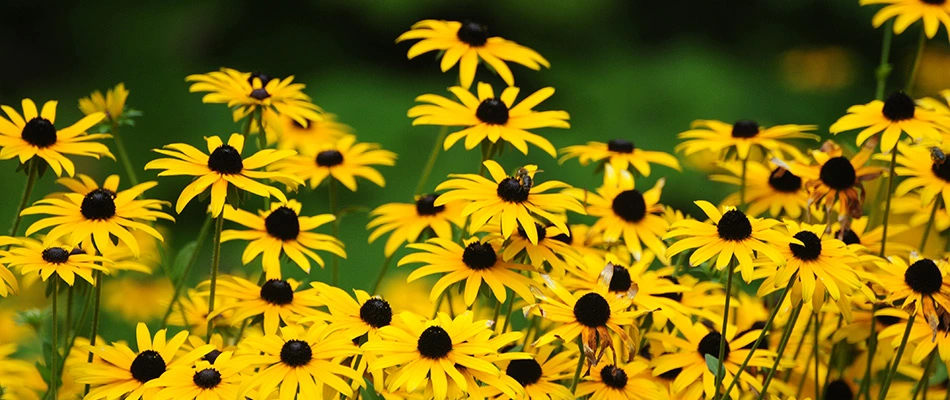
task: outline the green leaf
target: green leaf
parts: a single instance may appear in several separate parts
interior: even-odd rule
[[[366,387],[360,389],[361,394],[361,398],[369,400],[383,400],[382,396],[378,394],[372,382],[369,378],[365,378]]]
[[[196,251],[197,245],[197,241],[191,241],[183,246],[176,255],[173,263],[170,277],[173,282],[177,282],[182,278],[182,274]]]
[[[711,354],[705,354],[705,359],[707,367],[712,374],[717,378],[721,374],[721,370],[720,363],[717,357],[712,356]]]

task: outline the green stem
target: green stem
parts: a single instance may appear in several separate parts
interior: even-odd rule
[[[456,315],[454,311],[454,303],[453,296],[451,290],[451,288],[447,288],[445,294],[446,292],[446,300],[448,303],[449,314],[453,319],[457,316]]]
[[[935,350],[931,352],[931,353],[927,360],[923,373],[922,379],[915,385],[911,400],[916,400],[918,395],[923,388],[924,392],[923,398],[926,400],[926,388],[929,387],[929,377],[930,371],[933,361],[936,356],[938,352]]]
[[[510,290],[506,288],[506,293],[508,294],[507,309],[505,312],[506,318],[500,334],[504,334],[507,330],[508,326],[510,325],[510,321],[512,317],[513,304],[515,301],[514,297]]]
[[[442,126],[442,127],[438,136],[429,155],[420,177],[415,188],[414,194],[421,195],[426,183],[431,174],[448,132],[448,126]]]
[[[329,197],[329,203],[330,213],[336,217],[338,217],[331,222],[332,236],[335,238],[339,239],[339,217],[337,214],[337,204],[338,198],[335,178],[329,177],[328,187]],[[331,286],[337,286],[339,279],[339,261],[337,256],[331,254]]]
[[[93,318],[90,339],[89,337],[90,347],[94,347],[96,345],[100,318],[101,293],[104,282],[102,280],[102,272],[97,269],[94,273],[95,289],[93,313]],[[87,357],[87,363],[91,364],[95,355],[90,351]],[[84,393],[88,395],[90,388],[90,384],[85,385]]]
[[[252,120],[247,127],[247,132],[246,136],[250,134],[250,126],[253,121],[257,121],[258,131],[258,138],[257,142],[259,151],[267,148],[266,137],[266,133],[264,129],[263,116],[263,109],[257,109],[251,116]]]
[[[864,397],[869,400],[871,398],[870,391],[870,381],[872,378],[872,366],[874,357],[876,352],[877,343],[876,326],[877,322],[875,315],[878,309],[878,305],[876,302],[872,308],[871,314],[870,333],[868,340],[868,353],[866,363],[866,371],[861,381],[861,385],[859,391],[864,393]]]
[[[819,370],[820,363],[819,348],[820,343],[819,338],[820,323],[817,311],[813,311],[814,324],[813,335],[813,339],[814,371],[815,397],[820,399],[821,393],[821,384],[819,378],[820,371]]]
[[[878,100],[883,100],[886,87],[886,81],[892,70],[891,66],[888,62],[893,34],[893,18],[884,25],[884,36],[882,46],[880,62],[878,67],[875,72],[877,82],[876,86],[875,97]]]
[[[745,212],[746,208],[746,191],[747,185],[746,181],[747,173],[747,159],[743,159],[741,163],[741,170],[740,193],[740,202],[739,209]]]
[[[434,308],[432,319],[436,318],[441,308],[442,303],[444,302],[448,291],[451,288],[446,288],[446,290],[441,293],[438,298],[435,305],[435,310]]]
[[[113,121],[111,125],[111,133],[115,142],[118,155],[120,160],[132,186],[138,185],[139,181],[131,162],[130,158],[119,133],[118,122]]]
[[[208,303],[209,303],[209,308],[208,313],[209,317],[207,323],[207,341],[209,344],[213,333],[213,318],[210,317],[214,311],[216,291],[216,285],[220,261],[221,239],[222,229],[223,231],[224,216],[223,211],[216,219],[215,229],[213,243],[213,255],[211,267],[210,292]]]
[[[393,257],[393,255],[388,255],[385,259],[381,267],[378,275],[372,287],[370,294],[373,295],[377,294],[379,286],[383,280],[387,272]]]
[[[937,211],[942,201],[942,196],[939,195],[935,197],[934,204],[924,230],[923,234],[919,248],[920,253],[925,254],[925,248],[935,217]]]
[[[725,299],[723,320],[720,331],[719,353],[717,358],[718,364],[715,383],[716,393],[713,399],[719,399],[723,393],[720,391],[726,371],[723,360],[725,358],[726,340],[730,310],[730,305],[732,285],[734,273],[736,266],[736,262],[730,262],[727,274],[727,281],[725,289]]]
[[[66,310],[65,327],[63,339],[64,339],[64,346],[68,345],[68,339],[71,333],[72,329],[73,310],[74,294],[73,286],[70,285],[67,289],[67,299]],[[68,347],[66,347],[66,348],[68,352]]]
[[[502,306],[502,302],[498,301],[497,299],[493,298],[494,302],[493,313],[491,320],[492,321],[496,324],[497,324],[497,320]]]
[[[59,347],[58,344],[58,300],[59,282],[58,278],[54,278],[52,284],[53,284],[52,297],[52,312],[51,335],[50,375],[49,398],[53,400],[57,399],[58,376],[54,373],[57,369]]]
[[[732,381],[725,391],[724,393],[730,393],[732,389],[738,382],[741,375],[748,365],[755,352],[759,347],[771,328],[773,322],[787,295],[796,281],[797,280],[798,272],[796,271],[790,279],[788,283],[781,293],[778,301],[771,312],[762,329],[759,336],[753,344],[749,352],[737,371]]]
[[[571,387],[570,389],[571,393],[576,393],[576,389],[578,385],[580,378],[581,372],[583,368],[585,357],[585,353],[583,343],[581,336],[578,336],[577,341],[578,351],[579,357],[578,361],[573,377]]]
[[[835,364],[835,358],[836,354],[838,354],[841,342],[840,341],[833,344],[831,350],[829,357],[828,365],[826,369],[826,373],[824,379],[822,389],[826,390],[831,378],[832,368]],[[837,331],[841,328],[843,320],[842,316],[839,315],[837,319],[837,325],[835,330]],[[839,364],[843,363],[839,361]],[[823,391],[818,393],[824,393]]]
[[[926,39],[925,30],[921,27],[914,61],[905,89],[905,94],[910,94],[914,87],[919,68],[926,44]]]
[[[169,317],[182,292],[190,272],[196,263],[202,246],[207,237],[213,219],[209,214],[206,218],[199,231],[194,251],[177,282],[175,282],[175,286],[173,296],[164,314],[162,321],[162,329],[167,327]]]
[[[762,400],[768,392],[767,389],[777,370],[795,325],[804,303],[800,302],[793,309],[784,330],[776,352],[776,358],[763,383],[762,389],[757,398],[758,400]]]
[[[22,220],[21,214],[28,204],[38,176],[39,163],[40,157],[35,157],[30,160],[30,164],[27,166],[28,172],[28,176],[21,198],[14,221],[9,233],[9,236],[16,236],[17,232]]]
[[[902,339],[891,367],[883,382],[879,392],[878,400],[884,400],[889,390],[889,387],[893,378],[896,374],[898,368],[908,340],[916,315],[912,313],[908,319]]]
[[[887,240],[889,214],[890,214],[892,194],[894,189],[895,179],[896,181],[895,171],[897,152],[897,148],[891,150],[892,154],[889,170],[888,183],[888,188],[883,219],[883,227],[880,252],[879,253],[879,257],[885,257],[885,248]]]

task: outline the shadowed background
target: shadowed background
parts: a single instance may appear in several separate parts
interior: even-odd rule
[[[400,155],[396,167],[379,167],[388,182],[382,189],[363,179],[356,193],[341,188],[341,205],[373,207],[392,201],[411,202],[415,184],[439,127],[412,127],[406,113],[417,94],[444,94],[457,77],[457,66],[443,75],[432,52],[408,61],[405,55],[411,43],[394,44],[394,39],[420,19],[474,20],[486,24],[490,32],[535,49],[551,62],[552,68],[536,72],[514,64],[512,68],[523,96],[547,85],[558,92],[538,109],[562,109],[571,113],[571,130],[540,130],[556,147],[624,137],[644,149],[672,152],[677,137],[694,119],[753,119],[766,126],[789,123],[820,125],[820,134],[851,105],[872,99],[882,33],[869,24],[874,9],[859,7],[856,1],[733,1],[726,8],[719,3],[680,1],[655,2],[564,0],[541,6],[540,2],[430,1],[140,1],[67,2],[54,6],[21,0],[3,2],[0,8],[9,17],[0,27],[0,45],[6,56],[0,68],[0,104],[18,105],[21,98],[60,100],[57,125],[78,121],[77,99],[124,82],[131,92],[127,105],[144,112],[135,125],[122,131],[137,169],[158,155],[149,150],[176,141],[204,148],[203,135],[226,135],[241,129],[223,104],[201,104],[201,94],[188,93],[185,75],[212,71],[224,66],[282,77],[294,74],[317,104],[354,128],[360,141],[376,142]],[[367,245],[366,213],[344,217],[341,229],[349,257],[342,262],[341,287],[369,288],[382,260],[383,239]],[[659,176],[668,178],[661,202],[689,210],[694,199],[720,200],[731,188],[708,182],[696,167],[710,166],[711,157],[685,160],[683,173],[657,166],[650,177],[638,180],[637,187],[650,187]],[[592,166],[580,167],[575,159],[562,165],[533,146],[528,157],[508,151],[500,161],[508,169],[534,162],[544,171],[537,180],[557,179],[591,190],[600,184]],[[931,94],[950,85],[944,62],[949,58],[944,41],[933,40],[922,65],[918,95]],[[457,146],[441,155],[426,189],[431,190],[451,172],[475,172],[480,154]],[[175,249],[196,238],[204,206],[193,200],[170,230],[166,242]],[[0,162],[6,194],[0,201],[1,228],[8,229],[25,176],[14,174],[15,160]],[[896,36],[892,53],[895,70],[888,89],[902,87],[916,34]],[[100,180],[122,168],[112,161],[75,158],[79,170]],[[326,185],[312,191],[299,192],[305,216],[327,212]],[[188,179],[162,179],[146,196],[174,201]],[[224,271],[239,270],[244,241],[224,244]],[[206,280],[211,245],[208,241],[191,281]],[[47,174],[34,193],[34,200],[58,188]],[[476,80],[491,82],[500,90],[501,80],[481,67]],[[154,170],[138,174],[142,180],[156,179]],[[259,269],[259,259],[246,269],[254,277]],[[328,280],[329,270],[315,272],[315,279]],[[254,198],[245,208],[253,209],[263,203]],[[300,271],[285,264],[285,271]]]

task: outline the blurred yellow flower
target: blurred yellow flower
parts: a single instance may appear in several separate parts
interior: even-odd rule
[[[129,92],[125,87],[124,83],[119,83],[113,89],[109,89],[105,95],[98,90],[91,93],[89,97],[79,99],[79,109],[86,115],[97,113],[104,113],[107,121],[115,123],[121,118]]]
[[[109,280],[106,284],[109,289],[103,291],[102,305],[105,310],[116,313],[126,321],[148,321],[162,317],[173,295],[174,289],[170,281],[166,279],[154,279],[144,280],[127,277],[122,277],[117,279]],[[149,301],[129,301],[136,298],[149,299]]]

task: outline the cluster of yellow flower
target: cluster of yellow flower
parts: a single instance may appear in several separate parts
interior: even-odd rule
[[[199,252],[193,247],[182,270],[168,275],[175,290],[155,335],[143,321],[135,326],[135,350],[123,342],[103,343],[98,327],[105,279],[122,271],[151,272],[163,233],[158,220],[175,221],[163,208],[171,203],[142,197],[158,182],[139,182],[118,133],[139,113],[125,106],[129,93],[123,85],[79,101],[85,117],[67,128],[55,128],[57,102],[22,101],[22,113],[6,105],[0,118],[0,159],[18,158],[28,180],[10,235],[0,237],[0,298],[45,281],[50,316],[24,317],[43,338],[41,362],[35,366],[14,355],[23,336],[4,325],[9,316],[0,313],[0,398],[37,399],[44,389],[48,399],[315,399],[347,397],[460,399],[767,399],[946,398],[950,343],[950,239],[927,240],[950,227],[950,144],[950,89],[937,98],[912,98],[913,72],[906,89],[883,97],[887,76],[879,73],[878,100],[854,106],[828,129],[832,135],[857,130],[856,149],[830,141],[807,151],[801,139],[819,140],[816,125],[760,126],[756,121],[699,120],[679,136],[681,154],[714,153],[720,160],[709,180],[739,187],[718,207],[702,199],[695,202],[704,215],[692,218],[661,203],[665,177],[643,188],[655,165],[680,170],[680,160],[668,153],[642,149],[626,138],[561,148],[560,163],[576,158],[583,167],[595,162],[604,179],[598,188],[585,188],[539,178],[536,164],[503,167],[493,159],[510,146],[527,156],[529,143],[556,158],[559,151],[535,129],[570,127],[568,112],[534,110],[555,93],[549,86],[520,99],[508,61],[536,70],[550,63],[534,50],[489,34],[486,26],[473,22],[422,20],[396,40],[414,40],[408,58],[439,50],[443,73],[459,64],[459,84],[448,89],[457,100],[425,93],[407,113],[413,124],[442,127],[417,186],[415,203],[389,203],[370,211],[369,242],[388,234],[384,263],[369,291],[340,289],[338,259],[347,257],[338,233],[337,182],[356,192],[358,177],[384,187],[385,179],[373,166],[393,166],[397,156],[375,144],[358,142],[351,129],[314,104],[295,80],[228,69],[186,77],[192,92],[204,92],[203,102],[226,104],[244,132],[205,138],[206,152],[183,142],[165,145],[145,168],[164,176],[192,176],[174,204],[178,214],[193,200],[210,200],[196,248],[214,231],[209,278],[193,288],[185,287]],[[941,0],[867,0],[888,5],[873,18],[875,27],[895,17],[884,41],[921,19],[921,45],[950,23],[950,6]],[[467,151],[482,146],[479,173],[456,174],[423,193],[438,154],[462,140]],[[121,191],[118,174],[98,181],[77,171],[67,155],[116,158],[100,140],[113,138],[131,187]],[[261,258],[257,282],[234,275],[219,275],[222,241],[248,241],[240,260],[247,265]],[[328,214],[301,216],[304,204],[286,194],[318,189],[325,181],[330,200]],[[405,247],[397,266],[417,265],[396,292],[381,296],[390,261]],[[68,191],[49,194],[30,205],[33,187],[49,167]],[[326,265],[319,252],[330,253],[331,282],[311,281],[311,261]],[[482,62],[508,86],[498,93],[489,83],[474,82]],[[403,285],[434,275],[427,299],[416,296]],[[265,199],[257,214],[243,209],[248,192]],[[304,282],[289,278],[282,267],[293,263],[305,272]],[[19,236],[20,217],[42,215]],[[256,151],[243,151],[248,137],[256,137]],[[226,219],[247,229],[224,230]],[[315,232],[329,223],[333,234]]]

